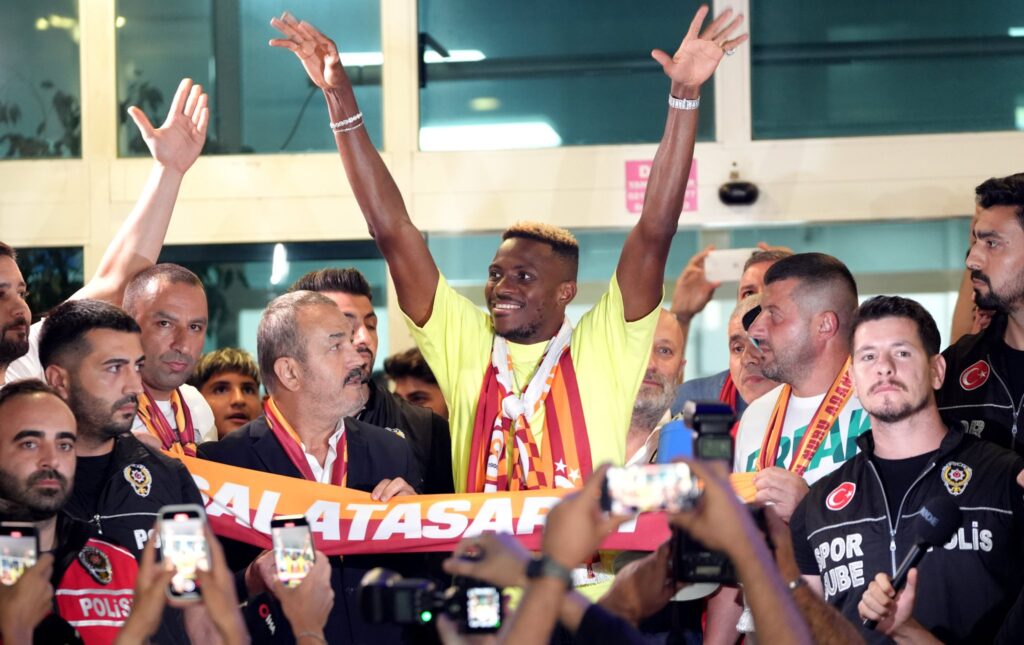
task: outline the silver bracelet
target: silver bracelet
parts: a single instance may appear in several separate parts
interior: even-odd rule
[[[670,94],[668,100],[669,106],[674,109],[685,110],[694,110],[698,109],[700,102],[700,96],[696,99],[677,98]]]
[[[355,122],[361,120],[363,116],[362,112],[359,112],[352,116],[337,122],[331,122],[330,126],[332,130],[336,130],[343,127]]]
[[[332,128],[334,133],[342,133],[354,130],[364,126],[364,122],[361,121],[355,125],[344,128]]]

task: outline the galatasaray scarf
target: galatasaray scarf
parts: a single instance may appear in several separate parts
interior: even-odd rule
[[[800,443],[794,451],[789,470],[802,477],[814,455],[853,393],[853,389],[850,374],[851,361],[848,357],[842,368],[822,400],[810,421]],[[791,386],[786,384],[779,395],[764,436],[757,464],[758,471],[775,466],[787,409],[791,394]]]
[[[557,334],[548,344],[540,364],[530,382],[519,397],[514,394],[514,373],[506,339],[495,335],[492,347],[492,359],[485,376],[477,408],[471,445],[467,492],[488,492],[580,487],[592,471],[591,455],[578,385],[569,349],[572,328],[567,319]],[[542,407],[545,411],[545,423],[540,446],[535,439],[529,421]],[[513,472],[509,478],[509,461]]]
[[[264,405],[264,410],[267,421],[273,434],[289,459],[307,481],[316,481],[303,450],[301,439],[278,409],[272,397],[268,397]],[[330,481],[331,485],[346,486],[347,480],[347,432],[343,432],[338,444],[336,457],[333,466]]]
[[[196,445],[195,432],[190,411],[188,407],[184,402],[179,389],[172,391],[170,399],[172,410],[175,417],[177,430],[171,427],[161,411],[149,389],[143,385],[143,392],[138,398],[138,415],[151,435],[160,440],[163,450],[169,451],[178,456],[196,457]]]
[[[737,409],[738,392],[730,373],[727,374],[719,394],[719,401],[720,401],[730,406],[735,414]],[[738,431],[739,423],[738,415],[730,431],[731,438],[735,439]]]

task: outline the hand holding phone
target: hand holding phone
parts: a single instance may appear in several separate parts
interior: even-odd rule
[[[165,506],[159,510],[160,524],[161,554],[163,559],[172,563],[175,568],[175,573],[166,591],[170,599],[190,601],[199,599],[201,594],[196,575],[197,569],[210,570],[210,557],[205,535],[206,518],[203,510],[199,505],[187,504]]]
[[[744,265],[757,248],[741,248],[739,249],[732,249],[712,250],[705,259],[704,267],[707,280],[714,282],[729,282],[738,281],[742,275]]]
[[[288,587],[298,586],[311,570],[315,557],[312,534],[305,516],[301,515],[278,516],[271,521],[271,533],[277,578]]]
[[[38,559],[39,549],[37,532],[34,524],[26,522],[0,522],[0,584],[7,585],[14,585],[27,569],[35,565]]]
[[[650,511],[661,511],[676,512],[693,508],[703,493],[703,482],[694,474],[686,463],[677,462],[665,464],[652,464],[608,469],[605,487],[602,491],[602,507],[615,515],[628,515]]]

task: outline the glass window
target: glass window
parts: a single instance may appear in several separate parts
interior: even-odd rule
[[[861,301],[875,295],[900,295],[917,300],[933,315],[941,334],[943,348],[949,344],[949,331],[968,247],[970,218],[893,222],[849,222],[826,224],[743,228],[730,232],[728,246],[735,248],[752,248],[759,242],[788,247],[797,252],[824,252],[845,262],[857,281]],[[687,355],[686,378],[695,378],[720,372],[728,367],[726,325],[736,303],[737,282],[723,284],[703,312],[696,317],[690,331]]]
[[[49,310],[69,298],[84,285],[83,252],[80,247],[36,247],[36,248],[17,248],[17,262],[26,282],[28,293],[27,300],[35,322],[40,320]]]
[[[838,3],[807,0],[750,0],[752,57],[752,85],[753,137],[764,139],[1008,130],[1024,126],[1024,3],[1007,0],[979,0],[975,2],[900,2],[897,10],[889,0]]]
[[[379,343],[374,369],[382,369],[383,361],[388,355],[389,322],[386,313],[386,266],[373,242],[348,241],[344,242],[307,242],[280,244],[223,244],[164,246],[159,261],[181,264],[196,273],[203,282],[207,293],[210,320],[203,352],[225,347],[239,347],[256,356],[256,331],[264,308],[272,299],[286,292],[295,281],[307,272],[327,267],[354,267],[364,274],[371,286],[373,301],[379,317],[378,335]]]
[[[211,121],[205,154],[293,152],[335,150],[326,105],[320,93],[309,81],[296,57],[286,50],[268,47],[268,40],[279,35],[268,22],[286,9],[316,26],[337,42],[344,60],[354,62],[348,68],[370,136],[378,147],[382,144],[381,87],[380,0],[348,0],[343,3],[312,0],[180,0],[162,3],[145,0],[117,0],[117,74],[119,109],[119,149],[122,156],[149,154],[125,110],[129,105],[139,105],[154,123],[162,123],[179,80],[187,75],[203,85],[209,94]]]
[[[26,158],[81,157],[81,125],[78,4],[75,0],[37,0],[33,2],[4,2],[0,8],[0,158]]]
[[[420,146],[422,150],[529,148],[561,146],[658,142],[662,135],[669,83],[658,64],[648,54],[654,48],[675,52],[699,3],[694,1],[656,0],[633,4],[614,0],[591,0],[587,2],[556,2],[529,0],[511,3],[487,3],[470,0],[419,0],[420,37],[426,63],[421,66]],[[714,139],[713,82],[704,85],[698,139]],[[449,53],[446,59],[437,53],[441,48]]]

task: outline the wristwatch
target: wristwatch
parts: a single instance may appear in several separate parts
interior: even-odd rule
[[[545,555],[540,555],[535,557],[527,563],[526,570],[526,575],[527,579],[531,580],[543,577],[552,577],[560,580],[565,583],[567,589],[573,588],[573,580],[571,571],[551,559]]]

